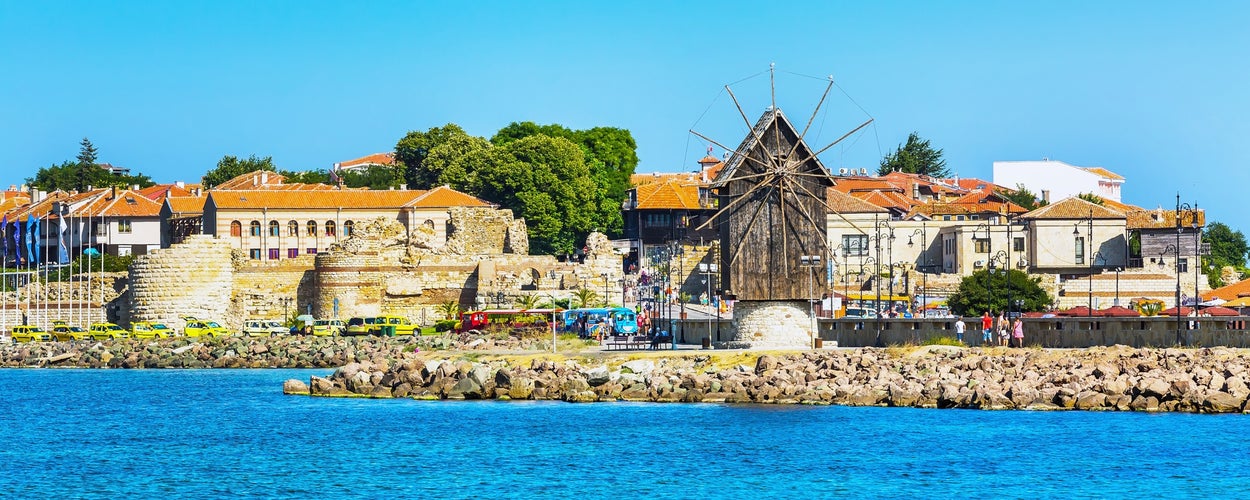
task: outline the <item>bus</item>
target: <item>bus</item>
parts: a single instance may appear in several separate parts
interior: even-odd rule
[[[591,330],[602,321],[605,325],[610,318],[613,325],[613,331],[604,333],[610,335],[632,335],[637,333],[639,329],[635,312],[631,309],[620,307],[613,308],[581,308],[564,311],[562,330],[568,332],[574,332],[578,330],[577,322],[579,317],[585,315],[587,319],[587,329]],[[587,335],[591,334],[588,330]]]
[[[548,329],[552,320],[560,317],[563,309],[487,309],[489,310],[470,311],[462,313],[460,317],[460,332],[466,332],[472,330],[481,330],[490,325],[502,325],[513,328],[536,329]]]

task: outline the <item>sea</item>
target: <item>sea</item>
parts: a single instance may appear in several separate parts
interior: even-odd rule
[[[1123,498],[1245,498],[1250,496],[1250,415],[1224,415],[952,410],[818,406],[694,404],[375,400],[283,396],[280,385],[287,379],[329,374],[328,370],[142,370],[0,369],[0,496],[7,498],[593,498]]]

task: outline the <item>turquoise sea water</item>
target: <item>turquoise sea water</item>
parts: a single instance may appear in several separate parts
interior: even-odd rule
[[[0,496],[27,498],[222,497],[361,498],[768,498],[887,497],[1247,497],[1250,493],[1250,415],[1211,415],[1062,412],[1003,412],[874,408],[657,404],[572,404],[553,402],[432,402],[291,397],[280,394],[282,380],[327,374],[327,370],[4,370],[0,372]]]

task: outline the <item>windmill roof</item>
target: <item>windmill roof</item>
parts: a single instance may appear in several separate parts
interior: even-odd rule
[[[721,187],[734,179],[737,172],[747,160],[745,159],[758,147],[762,147],[757,139],[764,137],[770,126],[775,125],[780,134],[791,134],[795,137],[797,142],[794,154],[801,158],[806,158],[805,163],[811,163],[818,169],[819,173],[824,175],[825,182],[832,185],[834,182],[828,170],[805,142],[780,109],[775,107],[765,111],[761,116],[753,128],[752,133],[748,134],[726,162],[724,166],[712,183],[712,187]]]
[[[1047,205],[1026,213],[1019,217],[1026,219],[1046,219],[1065,220],[1093,218],[1098,219],[1125,219],[1126,217],[1124,213],[1084,200],[1078,197],[1068,197],[1058,202]]]

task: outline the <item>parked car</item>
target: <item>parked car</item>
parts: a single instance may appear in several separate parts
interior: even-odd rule
[[[346,336],[352,336],[369,335],[372,329],[372,325],[375,323],[374,318],[354,317],[349,319],[346,326],[341,335]]]
[[[81,327],[68,325],[65,321],[58,320],[54,321],[50,332],[56,340],[61,341],[85,340],[89,338],[89,334],[87,330]]]
[[[417,329],[417,325],[413,324],[405,317],[390,315],[384,315],[375,318],[375,323],[371,333],[375,335],[382,335],[387,333],[386,329],[393,328],[393,331],[389,332],[392,335],[413,335]]]
[[[38,342],[46,342],[53,341],[54,337],[51,333],[43,331],[41,328],[33,325],[21,325],[15,326],[11,329],[11,335],[15,343]]]
[[[122,338],[128,338],[130,335],[128,331],[113,323],[93,323],[88,329],[89,334],[92,339],[99,340],[110,340]]]
[[[277,321],[271,320],[249,320],[244,323],[242,332],[245,336],[254,337],[275,336],[289,333],[289,329]]]
[[[174,336],[174,330],[162,323],[156,322],[136,322],[131,324],[131,334],[133,338],[140,339],[156,339],[169,338]]]
[[[200,337],[204,336],[211,337],[220,337],[228,335],[228,330],[217,322],[197,319],[193,317],[187,317],[184,329],[184,335],[188,337]]]
[[[345,325],[342,320],[336,319],[321,319],[319,320],[315,320],[312,331],[312,335],[317,336],[338,336],[342,335],[345,328]]]
[[[847,307],[845,318],[860,318],[873,319],[877,318],[877,312],[866,308],[853,308]]]

